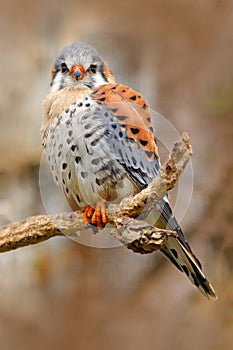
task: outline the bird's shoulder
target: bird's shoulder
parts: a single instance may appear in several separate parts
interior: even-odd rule
[[[104,105],[109,110],[110,110],[113,117],[123,128],[126,128],[128,137],[137,141],[149,157],[150,153],[152,153],[158,157],[158,151],[155,136],[155,132],[149,107],[147,102],[140,93],[129,87],[122,84],[106,84],[94,90],[91,96],[99,105]]]

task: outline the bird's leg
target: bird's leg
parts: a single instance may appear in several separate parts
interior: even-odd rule
[[[87,206],[83,208],[84,216],[84,222],[87,224],[91,224],[97,226],[97,228],[101,229],[104,228],[105,224],[107,223],[106,206],[106,200],[103,199],[99,201],[94,205],[92,206]]]

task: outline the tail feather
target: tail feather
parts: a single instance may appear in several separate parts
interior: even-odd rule
[[[161,250],[165,255],[178,269],[186,274],[189,279],[200,291],[204,295],[211,299],[217,299],[217,296],[212,286],[205,276],[202,271],[202,267],[200,262],[193,252],[182,231],[178,223],[171,210],[167,196],[165,196],[161,201],[158,215],[154,224],[156,227],[167,228],[173,231],[176,231],[178,236],[176,237],[169,236],[162,249]],[[153,214],[154,218],[157,216]]]
[[[208,297],[210,299],[218,299],[213,287],[212,286],[203,273],[200,266],[198,261],[185,245],[180,238],[173,237],[169,236],[164,246],[161,250],[171,261],[178,269],[185,273],[191,282],[199,289],[201,293]]]

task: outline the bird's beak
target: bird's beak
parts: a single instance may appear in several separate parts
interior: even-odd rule
[[[75,65],[77,66],[73,66],[71,69],[70,75],[76,80],[80,80],[83,79],[84,75],[85,75],[85,71],[83,66],[79,65]]]

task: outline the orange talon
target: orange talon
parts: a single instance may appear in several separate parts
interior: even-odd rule
[[[82,209],[84,213],[84,220],[85,224],[91,224],[92,217],[94,213],[95,210],[94,207],[90,206],[86,206],[82,208]]]
[[[91,222],[94,225],[101,229],[102,228],[101,221],[101,212],[96,208],[92,217]]]
[[[92,218],[91,222],[99,228],[103,228],[107,222],[106,207],[105,201],[103,200],[101,200],[96,203],[95,211]]]
[[[101,229],[104,228],[104,227],[107,222],[106,207],[106,202],[103,200],[101,200],[97,202],[95,206],[87,206],[83,208],[84,216],[84,222],[87,224],[91,224],[97,226],[97,228]]]
[[[106,202],[104,200],[100,202],[101,206],[100,212],[101,211],[102,222],[104,225],[104,227],[107,222],[106,206]]]

